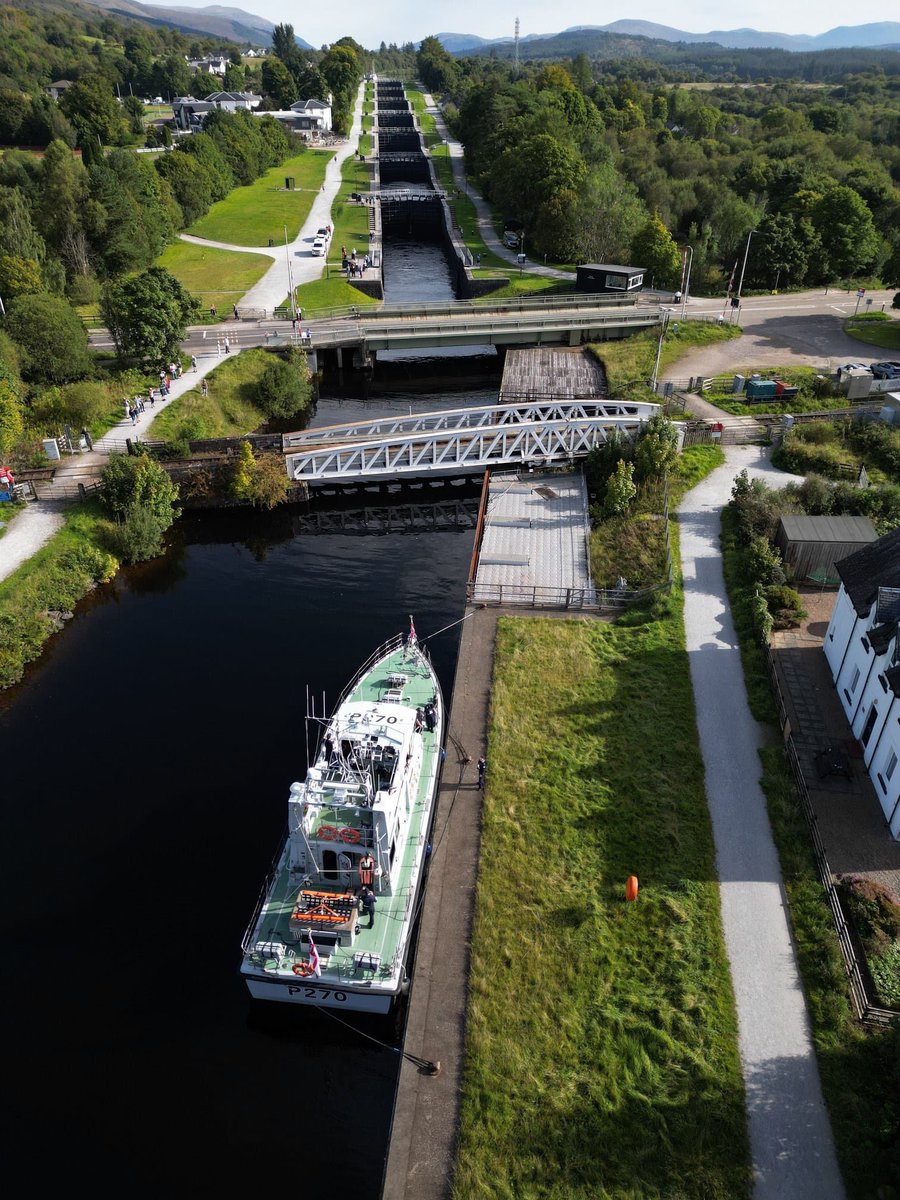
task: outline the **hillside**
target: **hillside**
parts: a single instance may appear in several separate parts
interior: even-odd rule
[[[574,34],[609,34],[632,38],[636,37],[664,43],[709,44],[735,49],[775,48],[793,52],[856,48],[900,48],[900,22],[883,22],[837,27],[819,35],[794,35],[750,29],[717,30],[704,33],[695,33],[645,20],[623,19],[604,25],[578,25],[554,34],[530,34],[520,38],[520,49],[527,46],[527,53],[532,56],[533,42],[545,44],[568,38]],[[513,47],[513,39],[509,37],[486,39],[472,34],[442,33],[436,35],[446,49],[454,54],[491,52],[492,48]]]
[[[115,15],[124,16],[155,25],[166,25],[188,33],[201,33],[255,46],[270,46],[274,24],[264,18],[241,9],[216,5],[197,7],[182,5],[163,6],[138,3],[137,0],[83,0],[88,4],[105,10]],[[297,37],[298,44],[304,48],[311,48],[308,42]]]

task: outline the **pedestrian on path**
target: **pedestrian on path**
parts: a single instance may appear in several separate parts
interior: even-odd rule
[[[197,371],[197,361],[196,356],[192,356],[191,361],[192,370],[195,372]]]
[[[486,768],[486,761],[483,756],[478,759],[477,766],[478,785],[479,789],[483,791],[485,786]]]
[[[230,346],[228,337],[226,336],[224,340],[224,351],[226,354],[230,352]]]
[[[131,408],[129,400],[126,397],[123,401],[125,413],[125,417],[127,420],[130,416],[130,408]]]
[[[201,384],[201,393],[203,397],[208,396],[208,384],[206,379],[204,378]]]

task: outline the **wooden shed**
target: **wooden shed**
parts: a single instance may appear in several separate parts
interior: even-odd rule
[[[829,516],[783,515],[776,536],[776,544],[795,582],[800,583],[807,581],[839,584],[840,580],[834,565],[877,539],[873,523],[865,516]]]

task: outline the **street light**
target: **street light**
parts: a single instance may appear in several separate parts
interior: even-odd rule
[[[692,267],[693,249],[690,245],[685,247],[685,255],[689,254],[690,258],[686,258],[686,273],[683,267],[681,319],[683,322],[685,315],[685,307],[689,295],[690,279]]]
[[[291,261],[289,249],[286,223],[283,227],[285,239],[287,269],[288,273],[289,289],[289,302],[292,320],[295,316],[295,300],[292,273]]]
[[[655,394],[657,387],[657,379],[661,355],[661,350],[664,338],[668,327],[669,315],[669,310],[665,308],[663,321],[661,327],[652,380],[651,387]]]
[[[742,293],[742,288],[744,277],[749,251],[751,238],[755,234],[759,232],[755,229],[748,232],[747,243],[744,256],[737,294],[738,308],[740,307],[740,301]]]

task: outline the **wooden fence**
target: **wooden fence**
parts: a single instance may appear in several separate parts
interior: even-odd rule
[[[810,832],[818,872],[832,916],[848,980],[851,999],[858,1019],[864,1023],[880,1027],[889,1026],[900,1018],[897,1011],[881,1007],[871,1002],[862,969],[834,879],[818,829],[818,821],[809,795],[809,791],[789,725],[787,710],[775,667],[771,647],[767,647],[766,659],[787,753],[792,770],[798,798]]]

